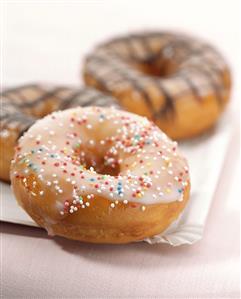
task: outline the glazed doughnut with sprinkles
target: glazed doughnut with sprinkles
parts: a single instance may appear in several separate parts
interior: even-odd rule
[[[139,240],[163,232],[180,214],[184,208],[189,198],[190,183],[187,163],[184,157],[179,153],[176,142],[171,141],[156,125],[145,118],[131,113],[118,110],[114,108],[90,107],[83,108],[80,107],[53,113],[36,122],[19,140],[15,156],[11,168],[11,178],[13,190],[19,203],[40,226],[46,228],[50,235],[58,235],[73,239],[98,243],[126,243]]]

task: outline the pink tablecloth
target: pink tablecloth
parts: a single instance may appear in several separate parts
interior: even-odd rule
[[[46,236],[46,232],[40,229],[8,224],[2,224],[2,286],[3,298],[101,298],[128,297],[189,298],[239,298],[239,195],[237,194],[240,176],[237,171],[238,141],[236,132],[228,152],[207,224],[204,239],[192,246],[185,246],[173,248],[167,245],[150,245],[142,243],[118,246],[85,244],[78,242],[70,241],[57,237],[53,239]]]

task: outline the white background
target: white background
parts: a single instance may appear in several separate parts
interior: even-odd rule
[[[210,41],[217,46],[230,62],[236,79],[239,75],[240,67],[240,54],[241,50],[240,43],[240,0],[146,0],[98,0],[66,1],[10,1],[3,1],[2,17],[3,55],[3,85],[9,85],[32,81],[49,81],[54,83],[71,84],[80,84],[80,68],[85,54],[93,48],[96,44],[116,35],[130,31],[146,29],[169,29],[187,32]]]

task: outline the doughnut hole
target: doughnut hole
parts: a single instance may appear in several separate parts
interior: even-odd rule
[[[158,54],[160,55],[155,55],[154,58],[145,60],[139,61],[135,63],[131,63],[132,66],[138,70],[145,74],[153,77],[166,78],[176,73],[178,69],[178,66],[173,58],[174,57],[169,58],[164,55]]]
[[[106,146],[101,148],[101,150],[97,147],[87,147],[86,145],[74,150],[75,151],[74,158],[75,156],[74,163],[77,164],[81,165],[85,168],[90,170],[94,170],[99,174],[106,175],[117,176],[120,174],[121,168],[120,170],[119,155],[117,154],[113,155],[112,153],[111,155],[111,147]]]

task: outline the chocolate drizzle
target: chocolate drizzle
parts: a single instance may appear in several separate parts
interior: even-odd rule
[[[163,117],[167,118],[171,116],[174,112],[174,105],[172,97],[171,97],[166,89],[163,84],[159,81],[158,83],[157,81],[157,86],[158,84],[160,88],[164,97],[164,104],[159,111],[158,111],[154,113],[154,117],[155,119],[158,118]]]
[[[90,105],[95,106],[114,106],[119,107],[119,106],[115,99],[90,88],[81,89],[77,89],[65,87],[49,87],[37,85],[26,85],[6,90],[2,93],[2,109],[0,118],[1,130],[0,134],[5,130],[13,131],[17,134],[18,138],[40,117],[42,117],[55,110],[63,110],[69,108],[80,106],[86,106]]]
[[[53,90],[44,92],[43,94],[37,97],[33,100],[29,101],[26,101],[22,103],[17,105],[20,108],[29,108],[34,107],[40,103],[41,104],[42,104],[46,101],[47,101],[53,98],[57,100],[57,101],[61,101],[62,99],[58,97],[58,93],[62,90],[64,90],[64,89],[60,87],[58,88],[54,88]]]
[[[223,102],[223,99],[221,94],[222,88],[222,86],[216,82],[215,81],[213,77],[211,72],[207,70],[206,70],[203,68],[201,68],[200,72],[209,79],[207,80],[209,81],[212,88],[216,96],[216,99],[219,105],[221,106]]]
[[[190,88],[195,99],[199,101],[200,103],[202,100],[202,96],[200,94],[199,88],[195,85],[189,76],[183,73],[182,75],[182,79],[185,80],[185,81]]]
[[[147,107],[153,111],[154,111],[152,100],[150,96],[144,87],[143,85],[142,87],[141,81],[136,79],[135,76],[130,76],[126,71],[126,70],[117,66],[111,66],[111,69],[110,74],[113,71],[119,74],[120,75],[118,80],[115,80],[115,83],[118,84],[125,82],[125,77],[128,77],[127,81],[132,85],[133,90],[140,94],[145,101]],[[108,86],[108,82],[102,79],[100,75],[94,72],[89,71],[89,74],[95,78],[96,78],[99,85],[102,91],[112,92],[111,91],[111,90]],[[102,65],[103,61],[102,57],[97,56],[94,60],[96,64]],[[112,78],[108,81],[111,82]]]
[[[219,106],[223,105],[223,99],[222,95],[226,87],[224,83],[223,75],[228,69],[227,65],[219,53],[209,45],[184,35],[178,35],[166,32],[153,32],[149,33],[137,34],[118,38],[101,45],[86,61],[85,70],[85,74],[88,74],[98,82],[103,90],[114,93],[119,85],[124,82],[131,84],[132,88],[141,94],[142,98],[146,103],[154,119],[161,117],[167,117],[175,112],[175,104],[178,99],[187,95],[192,94],[194,99],[201,103],[204,100],[205,96],[211,93],[215,94],[216,99]],[[163,78],[161,73],[159,78],[143,73],[132,66],[133,62],[136,64],[153,66],[160,65],[160,67],[171,64],[175,66],[174,70]],[[159,91],[165,99],[163,105],[159,111],[154,110],[153,100],[152,96],[141,82],[148,79]],[[172,80],[175,86],[174,80],[178,80],[183,82],[183,86],[176,90],[171,87],[165,79]],[[117,75],[121,78],[112,85],[108,85],[112,78]],[[194,78],[189,72],[191,68],[195,74]],[[103,68],[107,70],[104,74],[101,73]],[[126,49],[124,54],[123,48]],[[123,47],[119,47],[122,43]]]
[[[67,99],[69,100],[65,100],[61,101],[59,108],[59,110],[63,110],[68,108],[70,107],[74,107],[74,104],[79,97],[85,93],[85,91],[83,90],[77,90],[79,91],[74,91],[74,93]],[[76,106],[77,106],[82,103],[77,102],[75,105]]]

